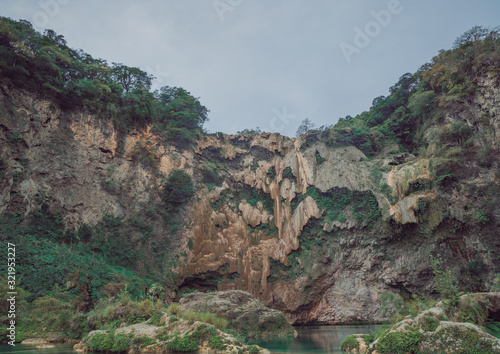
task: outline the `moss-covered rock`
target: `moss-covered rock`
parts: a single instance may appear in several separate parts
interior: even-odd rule
[[[228,321],[228,328],[231,328],[234,333],[245,338],[268,337],[277,337],[296,336],[296,333],[282,312],[267,307],[257,300],[250,294],[246,292],[237,290],[207,293],[196,292],[188,295],[179,301],[184,308],[202,312],[212,312]]]
[[[144,353],[153,352],[193,352],[214,353],[222,351],[229,353],[246,353],[250,352],[269,353],[269,351],[257,346],[248,346],[226,333],[208,324],[197,321],[190,321],[181,319],[176,316],[163,313],[161,325],[152,325],[145,322],[107,331],[101,330],[92,331],[79,343],[74,346],[74,350],[81,352],[91,351],[112,353],[119,352],[135,353],[139,351]]]
[[[494,316],[500,308],[500,293],[469,294],[462,296],[457,307],[451,310],[446,307],[442,302],[437,303],[434,307],[425,311],[413,318],[408,317],[397,323],[389,330],[370,345],[370,352],[379,354],[400,352],[421,353],[434,353],[489,354],[500,353],[500,340],[485,331],[484,326],[489,317]]]

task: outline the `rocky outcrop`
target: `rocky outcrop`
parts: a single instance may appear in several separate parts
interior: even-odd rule
[[[193,351],[200,353],[215,353],[219,352],[232,353],[246,353],[251,352],[270,353],[267,349],[246,345],[227,334],[210,325],[197,321],[187,321],[168,314],[164,313],[159,326],[143,323],[122,327],[112,331],[97,330],[91,332],[79,343],[74,346],[74,350],[78,352],[97,351],[106,351],[136,353],[147,353]]]
[[[385,333],[371,344],[369,348],[370,352],[374,353],[397,352],[404,348],[408,350],[429,353],[461,353],[472,348],[482,353],[500,353],[500,340],[485,331],[477,322],[485,323],[487,319],[498,320],[497,314],[500,310],[500,293],[486,293],[482,294],[465,295],[461,297],[458,308],[451,311],[445,311],[443,302],[439,302],[436,306],[425,311],[413,318],[408,317],[392,326],[390,330]]]
[[[282,337],[297,336],[296,332],[288,322],[285,316],[279,311],[267,307],[253,297],[249,293],[237,290],[229,291],[205,293],[198,292],[189,294],[180,300],[180,303],[184,309],[189,309],[201,312],[213,312],[219,317],[225,318],[228,322],[228,327],[240,336],[247,338],[276,337]]]

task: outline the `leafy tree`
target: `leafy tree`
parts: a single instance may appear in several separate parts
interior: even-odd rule
[[[408,108],[409,108],[413,116],[423,116],[429,113],[429,112],[433,106],[436,96],[435,92],[431,90],[427,90],[429,91],[418,92],[412,95],[409,100],[408,104]]]
[[[179,211],[180,207],[186,203],[194,194],[194,188],[191,176],[187,174],[184,170],[174,169],[169,175],[164,184],[162,192],[162,198],[165,203],[167,211],[171,212],[175,212]]]
[[[138,68],[126,66],[120,63],[112,63],[111,74],[113,80],[121,84],[123,88],[127,93],[133,89],[142,86],[149,90],[151,86],[154,76],[150,75],[143,71]]]
[[[256,129],[244,129],[240,131],[237,131],[237,134],[260,134],[262,132],[260,128],[258,127],[254,128]]]
[[[0,16],[0,83],[11,85],[41,94],[59,104],[65,110],[77,109],[84,107],[106,119],[111,119],[122,134],[134,128],[142,128],[151,123],[164,141],[176,144],[179,148],[187,148],[201,134],[203,125],[208,119],[208,109],[187,91],[177,87],[164,87],[154,93],[150,92],[151,84],[154,77],[136,67],[129,67],[120,63],[107,64],[106,60],[94,58],[83,51],[69,48],[64,37],[51,30],[45,31],[43,35],[35,31],[28,21],[17,22]]]
[[[491,31],[482,26],[474,26],[469,30],[464,33],[455,40],[453,44],[453,49],[457,49],[465,45],[467,45],[477,41],[485,39],[486,37],[490,32]]]
[[[298,128],[296,134],[297,137],[301,135],[305,134],[309,131],[315,128],[315,124],[309,119],[307,118],[303,120],[301,124]]]

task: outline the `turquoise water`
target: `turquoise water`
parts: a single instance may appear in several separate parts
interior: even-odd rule
[[[349,326],[343,325],[341,326],[308,326],[294,327],[298,334],[297,338],[281,339],[276,339],[256,340],[251,343],[264,347],[275,353],[341,353],[340,348],[341,343],[351,334],[365,333],[368,334],[380,328],[382,325],[353,325]]]
[[[266,348],[275,353],[315,353],[319,354],[334,353],[341,353],[339,348],[343,340],[349,335],[359,333],[369,333],[381,327],[380,325],[353,325],[351,326],[312,326],[294,327],[298,333],[297,338],[279,339],[270,339],[255,341],[248,344],[256,344]],[[16,344],[16,346],[0,345],[0,353],[33,354],[37,353],[46,354],[72,354],[77,353],[72,350],[73,345],[58,345],[54,348],[48,349],[38,349],[34,346]],[[91,354],[95,352],[87,352],[87,354]]]
[[[0,346],[0,353],[7,353],[24,354],[22,353],[31,354],[39,353],[42,354],[74,354],[78,353],[72,350],[74,344],[56,344],[54,348],[43,349],[39,349],[32,345],[26,345],[16,344],[15,346],[3,345]],[[86,354],[94,354],[92,353],[99,354],[94,352],[86,352]]]

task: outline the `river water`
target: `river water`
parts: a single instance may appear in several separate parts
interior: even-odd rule
[[[343,340],[352,334],[363,333],[369,333],[381,327],[380,325],[353,325],[351,326],[306,326],[294,327],[298,333],[297,338],[279,339],[270,339],[255,341],[248,344],[256,344],[266,348],[275,353],[314,353],[318,354],[335,353],[341,353],[339,348]],[[34,346],[16,344],[16,346],[0,345],[0,353],[33,354],[37,353],[44,354],[72,354],[77,353],[72,350],[72,345],[58,345],[54,348],[48,349],[38,349]],[[95,352],[87,352],[90,354]]]
[[[281,339],[269,339],[254,341],[249,344],[256,344],[266,348],[275,353],[323,353],[342,353],[339,348],[342,342],[351,334],[368,334],[380,328],[381,325],[344,325],[340,326],[298,326],[294,327],[298,334],[297,338]]]

